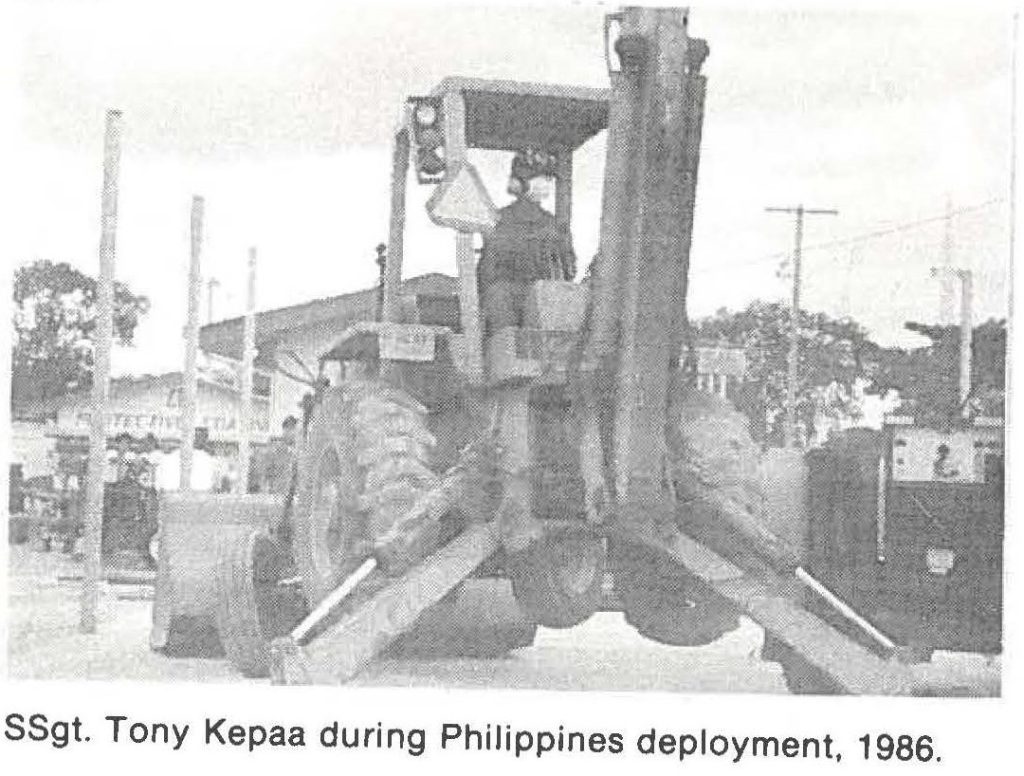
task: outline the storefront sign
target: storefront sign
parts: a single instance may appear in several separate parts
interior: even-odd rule
[[[181,438],[181,423],[179,414],[159,413],[135,413],[114,411],[109,415],[107,425],[108,435],[113,436],[123,433],[127,433],[134,437],[142,437],[151,434],[159,438]],[[197,415],[196,426],[208,428],[211,440],[235,441],[237,434],[237,418],[220,415]],[[89,434],[91,420],[91,411],[86,410],[72,411],[58,413],[58,432],[65,434]],[[253,433],[267,435],[269,430],[265,411],[262,418],[255,418],[252,427]]]
[[[114,397],[108,410],[107,425],[107,436],[116,436],[123,433],[139,439],[151,434],[162,440],[181,439],[180,409],[177,402],[169,400],[165,386],[155,386],[150,390],[141,390],[130,395]],[[211,442],[236,442],[238,434],[238,400],[233,396],[210,390],[200,392],[196,416],[196,426],[206,428]],[[64,436],[88,436],[93,411],[87,399],[62,408],[57,415],[57,433]],[[257,443],[266,441],[269,435],[268,407],[266,400],[253,402],[252,439]]]

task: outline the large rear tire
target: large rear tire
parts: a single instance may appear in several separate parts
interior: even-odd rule
[[[294,553],[310,605],[319,601],[369,556],[373,541],[387,532],[399,516],[438,482],[428,463],[435,440],[425,426],[425,409],[405,394],[386,385],[369,381],[345,383],[325,392],[310,421],[300,461],[298,490],[294,515]]]
[[[425,408],[403,392],[380,382],[348,382],[326,392],[311,418],[300,461],[298,490],[295,504],[293,552],[311,606],[322,599],[369,556],[373,541],[387,532],[397,519],[419,499],[439,482],[431,467],[436,440],[427,428]],[[510,634],[468,629],[459,639],[446,641],[445,654],[454,655],[503,654],[532,640],[533,630],[516,626]],[[443,601],[423,614],[414,629],[400,638],[395,648],[401,654],[403,644],[438,645],[442,640],[437,631],[445,628],[444,618],[471,616],[460,611],[459,605]]]

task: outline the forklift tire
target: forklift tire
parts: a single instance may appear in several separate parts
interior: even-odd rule
[[[734,608],[700,581],[667,558],[648,548],[630,544],[624,544],[613,547],[614,589],[622,605],[625,619],[641,635],[656,642],[673,646],[701,646],[709,644],[739,627],[739,620]]]
[[[311,417],[300,459],[298,488],[293,513],[293,553],[310,604],[318,602],[369,556],[373,541],[387,532],[396,520],[439,481],[429,466],[437,442],[426,426],[426,410],[407,394],[384,383],[353,380],[326,391]],[[505,627],[462,628],[458,636],[438,640],[429,625],[443,615],[444,601],[424,613],[415,627],[395,640],[387,655],[497,656],[532,643],[536,625],[527,622]]]
[[[515,650],[533,645],[538,628],[537,624],[510,627],[499,630],[495,629],[481,630],[470,633],[439,633],[434,629],[418,623],[416,628],[395,640],[384,653],[387,658],[403,660],[428,660],[465,658],[483,660],[496,660],[505,658]]]
[[[385,534],[397,519],[438,482],[428,465],[435,442],[425,423],[426,410],[405,393],[378,381],[351,381],[327,390],[314,410],[308,426],[299,463],[299,479],[293,515],[294,530],[293,551],[310,606],[323,599],[370,554],[374,540]]]
[[[834,695],[843,693],[842,689],[822,671],[810,663],[791,647],[767,631],[760,655],[762,660],[779,663],[786,686],[791,694],[806,695]]]
[[[515,650],[532,646],[538,629],[537,624],[526,617],[512,595],[511,586],[507,580],[490,578],[471,578],[462,583],[451,593],[420,616],[414,629],[402,635],[391,644],[385,654],[390,658],[405,659],[469,658],[480,659],[499,659],[507,657]]]
[[[526,615],[542,626],[561,629],[572,627],[587,620],[602,606],[602,586],[606,565],[605,544],[601,539],[581,536],[546,536],[523,551],[510,556],[508,562],[514,597]]]
[[[275,638],[286,634],[305,616],[305,602],[299,590],[277,584],[287,575],[289,561],[286,550],[262,531],[256,530],[237,538],[223,546],[216,568],[217,602],[215,613],[218,634],[225,654],[237,670],[247,677],[261,678],[269,675],[270,660],[269,643]]]
[[[679,503],[695,504],[710,495],[725,497],[756,513],[760,507],[759,451],[750,436],[746,418],[723,398],[689,388],[671,405],[673,421],[668,424],[666,438],[669,457],[669,471]],[[666,556],[636,544],[622,544],[612,547],[615,589],[623,607],[625,618],[641,635],[661,643],[677,646],[697,646],[709,644],[739,626],[738,614],[731,604]],[[696,515],[680,506],[677,510],[677,520],[683,524]]]

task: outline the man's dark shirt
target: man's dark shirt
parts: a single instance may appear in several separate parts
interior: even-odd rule
[[[483,288],[497,281],[528,283],[545,279],[569,279],[575,275],[575,258],[568,229],[560,225],[554,216],[529,199],[521,198],[499,210],[495,230],[485,239],[478,272],[479,285]]]

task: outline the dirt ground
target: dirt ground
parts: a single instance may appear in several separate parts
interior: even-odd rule
[[[563,631],[540,629],[533,647],[519,649],[502,659],[392,659],[376,662],[353,682],[365,686],[419,686],[461,688],[519,688],[576,690],[786,693],[779,666],[758,658],[765,632],[745,617],[740,628],[706,647],[676,648],[653,643],[637,635],[618,613],[599,613],[582,625]],[[148,644],[153,588],[146,585],[102,584],[97,635],[78,634],[80,582],[66,577],[80,575],[80,565],[61,553],[40,553],[22,545],[10,547],[9,576],[8,668],[11,678],[221,682],[263,682],[242,677],[221,657],[171,657],[150,651]],[[937,654],[931,668],[971,683],[981,673],[990,684],[999,671],[999,661],[972,655]]]
[[[504,659],[384,660],[370,667],[355,682],[363,686],[524,687],[543,689],[567,689],[786,692],[778,668],[757,658],[764,633],[751,621],[709,647],[682,649],[663,646],[641,638],[615,613],[600,613],[585,624],[566,631],[540,629],[534,646],[517,650]],[[80,565],[59,553],[39,553],[23,545],[10,548],[8,665],[10,677],[38,679],[130,679],[148,681],[259,682],[242,677],[221,657],[170,657],[150,651],[148,645],[151,611],[150,586],[102,584],[98,634],[90,636],[77,633],[80,582],[65,578],[80,574]]]

